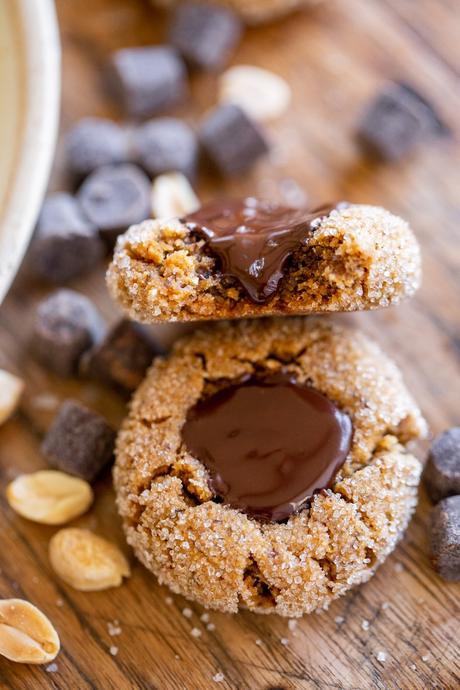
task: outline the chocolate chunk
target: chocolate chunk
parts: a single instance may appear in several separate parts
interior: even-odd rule
[[[364,148],[377,157],[386,161],[396,161],[408,154],[426,137],[433,133],[446,134],[447,129],[438,116],[428,101],[411,87],[402,83],[390,83],[373,101],[365,112],[358,129],[358,137]]]
[[[103,417],[74,400],[69,399],[63,402],[50,428],[43,441],[41,449],[51,466],[68,473],[82,478],[91,482],[113,458],[115,433]]]
[[[211,252],[220,259],[222,273],[238,279],[252,301],[256,303],[264,303],[275,293],[284,274],[285,264],[290,255],[304,245],[313,231],[314,226],[334,209],[334,205],[324,206],[312,212],[288,208],[280,205],[251,198],[240,200],[227,200],[208,203],[195,212],[186,216],[183,220],[191,231],[199,233],[204,237]]]
[[[211,474],[210,486],[214,493],[222,498],[224,502],[253,516],[273,521],[281,521],[302,508],[315,492],[332,486],[335,476],[347,457],[351,445],[352,425],[349,416],[337,408],[334,403],[312,387],[298,383],[289,374],[278,374],[259,379],[253,378],[229,386],[200,401],[189,411],[182,432],[183,441],[191,454],[205,464]]]
[[[122,98],[127,112],[134,117],[148,117],[171,107],[184,100],[188,92],[185,64],[174,48],[167,46],[127,48],[115,52],[112,57],[112,63],[116,87]]]
[[[460,494],[460,427],[454,427],[437,436],[431,447],[424,473],[425,484],[429,495],[434,502],[451,495]]]
[[[432,511],[431,524],[431,549],[433,564],[438,573],[446,580],[453,581],[460,581],[460,494],[443,499]]]
[[[153,177],[166,172],[181,172],[191,180],[195,177],[198,158],[198,142],[194,131],[184,122],[175,118],[166,117],[152,120],[139,127],[134,136],[134,146],[137,159],[147,172]]]
[[[268,144],[259,126],[251,119],[245,113],[240,107],[232,104],[225,104],[216,108],[203,122],[200,129],[200,140],[208,156],[222,173],[228,175],[235,175],[246,171],[263,155],[268,152]]]
[[[61,192],[53,194],[46,198],[40,213],[32,245],[30,251],[30,266],[34,273],[47,281],[59,284],[64,283],[89,271],[102,257],[104,253],[104,246],[93,223],[85,217],[76,199],[69,194]]]
[[[135,165],[125,164],[117,166],[105,166],[94,171],[85,181],[79,190],[77,196],[83,210],[88,217],[99,229],[103,235],[108,234],[109,238],[125,230],[131,225],[141,222],[150,216],[150,200],[151,186],[150,181],[143,171]]]
[[[93,117],[89,117],[81,120],[68,132],[65,142],[68,169],[78,176],[86,176],[98,167],[113,164],[128,162],[130,157],[130,145],[127,131],[111,120]]]
[[[79,360],[82,354],[101,338],[105,328],[102,320],[91,301],[80,293],[67,289],[60,289],[39,303],[36,313],[31,346],[37,358],[42,365],[61,376],[71,376],[77,373]]]
[[[155,356],[163,352],[150,336],[146,329],[138,324],[123,319],[107,333],[106,337],[83,357],[81,365],[81,370],[84,375],[101,379],[129,391],[136,389],[143,379],[146,371]]]
[[[231,10],[201,2],[183,2],[178,5],[173,14],[169,35],[170,41],[191,65],[207,70],[215,70],[222,67],[226,64],[240,39],[242,32],[242,24],[240,20]]]

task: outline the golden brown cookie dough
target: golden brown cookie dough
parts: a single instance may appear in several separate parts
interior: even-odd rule
[[[409,441],[425,435],[425,423],[396,366],[364,334],[334,325],[329,318],[290,318],[221,323],[206,327],[178,342],[169,358],[157,359],[132,400],[130,412],[119,435],[114,475],[118,505],[128,540],[141,562],[172,590],[211,608],[234,613],[241,607],[262,613],[277,613],[284,616],[298,616],[323,607],[358,583],[368,580],[402,535],[415,506],[421,465],[405,446]],[[199,399],[249,374],[278,371],[282,368],[295,374],[300,383],[308,382],[350,416],[354,427],[351,450],[332,488],[315,495],[309,506],[283,523],[262,522],[215,500],[208,483],[209,475],[204,465],[186,451],[180,435],[188,411]]]
[[[238,280],[221,274],[218,262],[203,239],[178,220],[150,220],[130,228],[118,241],[107,279],[111,294],[133,319],[144,322],[181,321],[343,311],[367,310],[396,304],[416,291],[421,281],[421,261],[418,243],[406,222],[382,208],[363,205],[352,205],[340,210],[334,210],[320,222],[305,244],[291,255],[277,291],[267,302],[260,304],[253,303]]]
[[[216,4],[223,5],[232,9],[239,13],[246,22],[250,24],[256,24],[275,19],[303,6],[316,4],[319,0],[210,0]],[[170,8],[178,4],[178,0],[152,0],[153,4],[159,7]]]

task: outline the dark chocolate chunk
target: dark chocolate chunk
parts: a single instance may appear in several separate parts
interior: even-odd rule
[[[238,106],[231,104],[226,104],[218,107],[205,119],[200,128],[200,140],[208,156],[222,173],[228,175],[235,175],[246,171],[263,155],[268,152],[268,144],[259,126]]]
[[[460,495],[456,495],[444,499],[433,509],[431,519],[431,549],[433,565],[438,572],[445,580],[454,581],[460,581]]]
[[[460,494],[460,427],[454,427],[437,436],[431,447],[424,473],[425,484],[429,495],[434,502],[451,495]]]
[[[41,449],[51,466],[68,473],[82,478],[91,482],[113,458],[115,433],[102,416],[87,408],[77,401],[69,399],[63,402],[50,428],[43,441]]]
[[[153,340],[145,328],[140,325],[127,320],[122,320],[106,334],[104,339],[84,356],[81,363],[81,370],[84,375],[100,379],[129,391],[136,389],[143,379],[147,369],[151,364],[154,357],[163,351]]]
[[[242,24],[237,15],[227,8],[215,6],[205,2],[181,2],[173,13],[169,35],[170,41],[191,65],[207,70],[213,70],[223,67],[228,61],[239,41],[242,33]]]
[[[129,136],[126,130],[111,120],[93,117],[89,117],[81,120],[68,132],[65,142],[68,169],[78,176],[86,176],[98,167],[128,162],[130,158],[130,149]]]
[[[150,204],[151,184],[149,179],[139,167],[131,164],[107,166],[95,170],[84,182],[78,192],[77,197],[84,212],[99,229],[102,234],[116,235],[124,231],[131,225],[141,222],[150,216]]]
[[[50,195],[45,200],[38,219],[36,230],[30,251],[30,266],[34,273],[47,281],[59,284],[64,283],[91,270],[104,254],[104,246],[93,223],[85,217],[76,199],[68,193],[61,192]]]
[[[197,232],[205,238],[209,250],[218,257],[222,273],[236,278],[244,288],[252,301],[256,303],[264,303],[276,292],[283,276],[286,262],[290,255],[307,242],[313,231],[314,226],[334,209],[335,205],[324,206],[312,212],[288,208],[277,204],[258,200],[253,198],[239,200],[235,199],[211,202],[203,206],[197,211],[186,216],[183,220],[191,231]]]
[[[184,100],[188,92],[186,69],[184,62],[175,49],[169,46],[154,46],[150,47],[127,48],[115,52],[112,57],[112,64],[116,87],[122,98],[127,112],[134,117],[148,117],[165,110]]]
[[[134,147],[137,160],[152,177],[167,172],[181,172],[192,180],[196,172],[198,157],[198,142],[196,134],[186,123],[176,118],[165,117],[152,120],[139,127],[134,136]]]
[[[365,111],[358,129],[358,139],[367,151],[379,158],[386,161],[396,161],[408,154],[426,137],[432,134],[447,134],[447,129],[429,102],[411,87],[403,83],[390,83],[375,99]]]
[[[105,328],[104,324],[93,304],[87,297],[75,291],[66,289],[60,289],[39,303],[36,313],[31,346],[37,358],[42,365],[61,376],[71,376],[77,373],[80,358],[83,353],[94,345],[103,335]]]
[[[352,424],[349,416],[322,394],[309,386],[297,383],[292,375],[281,373],[263,378],[251,378],[224,388],[199,402],[189,410],[182,432],[183,441],[192,455],[200,460],[211,471],[210,487],[224,502],[253,516],[272,521],[281,521],[303,508],[314,493],[332,485],[335,476],[344,463],[349,451],[352,437]]]

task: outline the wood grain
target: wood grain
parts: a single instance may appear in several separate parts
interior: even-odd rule
[[[124,402],[111,391],[78,381],[62,381],[44,372],[28,354],[34,306],[47,289],[31,281],[25,267],[0,312],[0,365],[21,374],[28,385],[19,413],[0,430],[1,597],[21,596],[32,601],[48,614],[60,632],[62,647],[56,674],[42,668],[19,666],[0,658],[0,687],[21,690],[37,688],[202,690],[215,687],[257,690],[275,689],[454,689],[460,687],[458,643],[460,585],[443,583],[430,568],[426,549],[429,504],[422,489],[419,507],[403,542],[370,581],[320,615],[306,616],[292,633],[285,620],[243,613],[235,617],[209,614],[216,629],[209,631],[200,619],[201,609],[175,596],[173,600],[140,565],[133,564],[133,577],[121,588],[91,595],[74,591],[52,575],[47,556],[47,543],[54,530],[21,520],[5,505],[4,488],[12,476],[44,466],[38,447],[54,411],[42,409],[45,403],[75,395],[118,424],[124,412]],[[289,114],[270,128],[275,148],[271,158],[246,177],[225,184],[207,173],[197,185],[203,200],[217,193],[257,193],[279,197],[296,182],[314,203],[340,198],[383,205],[411,220],[424,249],[425,284],[414,300],[398,309],[338,318],[360,324],[399,362],[435,433],[459,422],[460,332],[459,131],[460,94],[458,88],[460,19],[457,0],[329,0],[311,11],[298,14],[281,23],[248,31],[233,62],[261,65],[284,75],[292,85],[295,100]],[[108,54],[117,47],[162,41],[165,19],[140,0],[57,0],[63,43],[62,131],[84,114],[123,116],[108,91],[104,68]],[[362,159],[353,137],[356,120],[367,101],[387,78],[404,78],[429,95],[454,133],[453,138],[425,144],[413,158],[394,166],[378,166]],[[123,543],[108,476],[97,484],[95,509],[77,523]],[[194,123],[215,98],[215,76],[194,76],[191,102],[177,112]],[[117,318],[99,271],[72,286],[92,296],[108,320]],[[55,190],[68,185],[60,149],[51,186]],[[123,633],[111,638],[107,625],[117,619]],[[155,330],[166,342],[178,331],[167,327]],[[191,621],[180,613],[185,605],[194,610]],[[200,628],[201,638],[191,637],[191,627]],[[225,675],[220,685],[212,679],[218,672]],[[112,644],[119,648],[115,657],[109,653]],[[378,652],[385,652],[385,662],[378,661]]]

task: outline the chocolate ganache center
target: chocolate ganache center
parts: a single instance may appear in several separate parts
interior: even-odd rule
[[[182,219],[189,229],[202,235],[212,253],[219,258],[223,274],[238,279],[252,301],[256,303],[264,303],[274,294],[284,273],[285,265],[289,256],[307,242],[313,231],[323,217],[328,215],[337,205],[326,205],[311,212],[291,208],[253,198],[214,201],[205,205],[196,212],[188,215]]]
[[[331,486],[338,471],[343,465],[350,449],[352,434],[351,418],[325,396],[310,386],[298,383],[287,374],[278,374],[261,379],[253,378],[231,385],[200,401],[190,410],[182,430],[182,438],[189,452],[210,470],[210,489],[227,504],[257,518],[275,521],[284,520],[303,507],[314,493]]]

